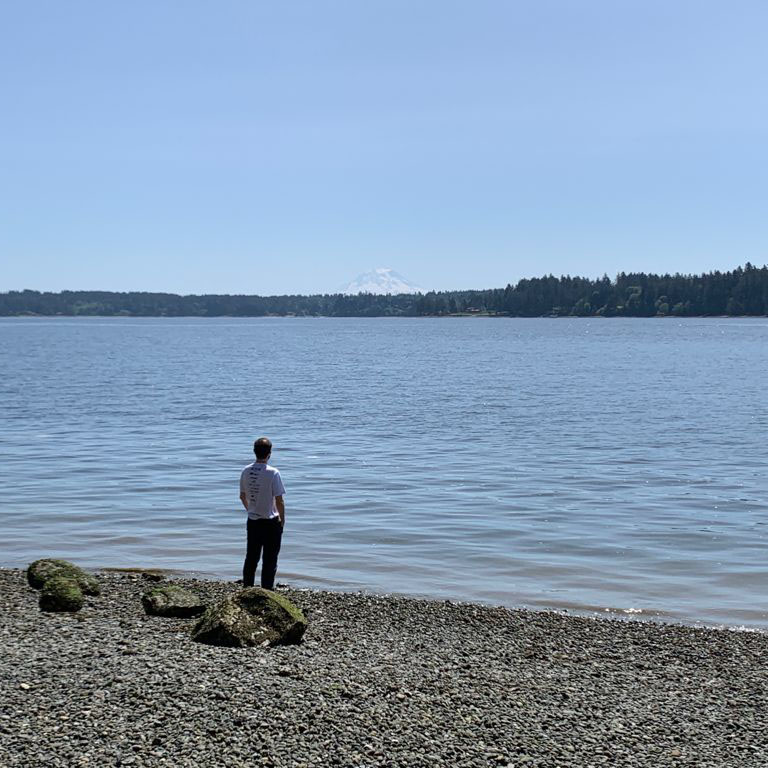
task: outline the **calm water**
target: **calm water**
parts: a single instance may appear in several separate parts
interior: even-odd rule
[[[236,485],[255,436],[267,433],[276,444],[272,462],[281,469],[287,489],[287,524],[278,579],[297,585],[405,593],[536,607],[552,607],[768,628],[768,395],[768,319],[619,320],[355,319],[37,319],[0,319],[0,525],[0,565],[21,566],[42,555],[62,555],[87,566],[160,566],[238,578],[245,528]]]

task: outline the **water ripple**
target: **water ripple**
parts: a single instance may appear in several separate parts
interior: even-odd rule
[[[274,459],[285,477],[289,520],[281,558],[281,578],[299,584],[768,628],[766,589],[768,405],[764,395],[764,373],[768,368],[768,324],[763,320],[686,320],[174,319],[0,319],[2,492],[0,562],[19,566],[44,553],[70,557],[88,566],[159,566],[236,579],[245,535],[236,482],[254,436],[269,433],[276,443]]]

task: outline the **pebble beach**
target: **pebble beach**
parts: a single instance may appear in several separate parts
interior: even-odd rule
[[[274,768],[312,766],[508,766],[675,766],[763,768],[768,762],[768,636],[758,633],[582,617],[410,598],[280,588],[305,612],[310,625],[301,645],[243,649],[206,646],[190,640],[191,620],[146,617],[139,597],[150,586],[140,573],[100,573],[102,592],[76,614],[40,613],[37,593],[27,585],[23,570],[0,569],[0,767],[7,768],[42,766],[270,766]],[[235,583],[173,578],[175,582],[214,602],[238,589]]]

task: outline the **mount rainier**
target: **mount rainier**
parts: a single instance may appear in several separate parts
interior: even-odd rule
[[[389,268],[378,268],[360,275],[353,281],[340,289],[342,293],[355,295],[359,293],[382,294],[413,294],[423,292],[422,288],[406,280],[403,276]]]

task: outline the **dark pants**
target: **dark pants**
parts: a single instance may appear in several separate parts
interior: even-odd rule
[[[282,526],[278,517],[271,519],[247,519],[247,550],[243,570],[243,578],[244,586],[249,587],[254,585],[256,570],[263,551],[263,560],[261,574],[261,587],[268,589],[273,589],[282,535]]]

